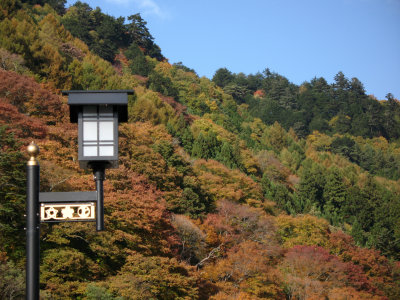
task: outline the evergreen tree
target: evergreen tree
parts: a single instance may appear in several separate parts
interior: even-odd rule
[[[298,184],[297,195],[301,211],[298,212],[307,213],[314,207],[318,208],[321,212],[324,204],[323,192],[325,183],[324,171],[322,167],[315,163],[310,160],[306,160],[303,164],[301,172],[301,177],[299,185]]]
[[[346,187],[343,182],[343,178],[338,169],[336,168],[330,168],[325,179],[325,184],[323,190],[323,212],[325,216],[332,224],[337,225],[342,224],[342,206],[346,200],[347,193],[346,192]]]
[[[136,43],[140,48],[144,49],[146,55],[148,55],[160,61],[165,58],[161,55],[161,50],[158,45],[155,44],[153,37],[146,26],[148,22],[144,21],[139,13],[132,15],[128,16],[128,20],[131,21],[126,27],[128,33],[132,42]]]
[[[24,219],[23,214],[25,203],[25,187],[26,183],[25,168],[25,161],[23,153],[20,150],[21,144],[14,136],[7,131],[5,126],[0,126],[0,241],[0,252],[6,252],[13,258],[21,258],[24,251],[24,242],[25,234],[23,230]]]
[[[192,156],[199,158],[209,159],[214,158],[216,157],[218,152],[220,152],[221,143],[218,140],[216,134],[212,131],[209,132],[204,134],[201,131],[198,136],[194,141],[192,149]]]
[[[224,141],[222,144],[220,151],[218,152],[215,158],[217,160],[224,164],[226,166],[232,169],[238,168],[242,168],[240,161],[240,152],[238,144],[236,144],[233,146],[228,142]]]
[[[217,85],[223,88],[234,81],[234,75],[228,69],[224,68],[219,68],[215,73],[212,79],[213,82]]]
[[[136,43],[133,42],[128,48],[125,52],[125,56],[130,60],[130,68],[133,74],[137,74],[143,76],[148,76],[152,70],[152,66],[148,63],[144,54]]]

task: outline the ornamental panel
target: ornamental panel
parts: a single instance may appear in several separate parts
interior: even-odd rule
[[[40,218],[41,222],[69,221],[95,221],[95,202],[86,202],[84,203],[62,204],[47,204],[42,203],[41,205]]]

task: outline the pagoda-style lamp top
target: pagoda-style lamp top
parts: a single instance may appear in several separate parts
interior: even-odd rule
[[[70,107],[70,121],[73,123],[78,123],[78,158],[81,168],[87,169],[100,164],[107,168],[118,168],[118,123],[128,121],[128,95],[133,95],[134,90],[109,90],[99,91],[73,90],[71,91],[62,91],[63,95],[68,95],[68,103]]]

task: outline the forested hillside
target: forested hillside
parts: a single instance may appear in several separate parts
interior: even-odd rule
[[[3,0],[0,5],[0,299],[24,299],[25,237],[24,229],[26,145],[33,140],[40,146],[41,192],[95,190],[92,173],[79,169],[77,158],[77,125],[69,123],[68,98],[61,96],[61,90],[133,89],[136,93],[129,97],[129,123],[119,125],[120,168],[107,171],[105,185],[105,232],[96,232],[93,223],[41,224],[41,299],[381,299],[400,299],[400,102],[389,92],[385,101],[366,95],[361,82],[357,78],[348,79],[339,69],[332,85],[323,78],[315,78],[298,86],[267,68],[262,74],[235,74],[226,69],[217,70],[212,80],[197,76],[196,72],[180,63],[170,64],[153,38],[140,14],[133,13],[127,20],[110,16],[80,1],[66,10],[64,0]]]

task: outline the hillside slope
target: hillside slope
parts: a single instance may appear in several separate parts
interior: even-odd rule
[[[138,14],[129,21],[130,35],[113,42],[117,35],[109,35],[108,47],[97,37],[112,27],[118,32],[126,32],[122,22],[82,3],[64,11],[46,4],[26,1],[6,0],[0,8],[0,298],[22,298],[25,238],[24,225],[26,145],[33,139],[40,147],[41,192],[95,189],[92,175],[79,169],[77,162],[77,127],[69,123],[67,99],[61,96],[61,89],[135,89],[135,95],[129,97],[129,123],[120,126],[120,169],[107,171],[105,185],[105,232],[98,233],[91,223],[67,223],[41,226],[41,295],[45,299],[400,299],[400,164],[400,149],[396,130],[399,120],[399,102],[390,95],[388,102],[379,102],[363,94],[355,95],[354,86],[339,88],[316,80],[297,87],[278,74],[248,75],[228,74],[228,80],[213,79],[201,78],[182,64],[169,65],[147,30],[145,21]],[[71,27],[81,14],[94,21],[87,26]],[[284,108],[290,113],[290,120],[281,113]]]

